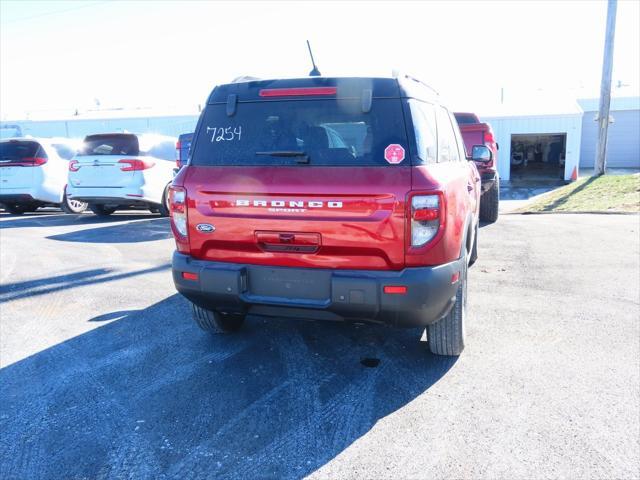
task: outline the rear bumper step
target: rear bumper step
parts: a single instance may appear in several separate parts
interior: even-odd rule
[[[366,321],[387,324],[400,327],[416,327],[434,323],[447,314],[454,302],[457,283],[451,284],[452,277],[461,271],[463,259],[435,267],[407,268],[400,271],[340,270],[258,266],[196,260],[189,256],[176,252],[173,256],[173,277],[177,290],[188,299],[203,308],[225,312],[329,320]],[[405,294],[384,294],[384,286],[407,286]],[[185,279],[183,273],[196,274],[196,280]]]

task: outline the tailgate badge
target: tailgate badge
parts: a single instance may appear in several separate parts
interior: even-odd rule
[[[215,226],[214,226],[210,224],[202,223],[196,225],[196,229],[201,232],[204,233],[211,233],[215,231]]]

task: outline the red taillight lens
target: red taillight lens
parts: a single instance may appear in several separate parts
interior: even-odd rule
[[[121,171],[136,171],[148,169],[154,166],[155,162],[149,160],[133,159],[122,159],[117,162],[124,165],[121,167]]]
[[[261,89],[258,94],[262,97],[269,97],[292,96],[308,96],[331,95],[337,95],[337,87],[305,87],[303,88],[290,88],[268,89]]]
[[[495,139],[494,138],[493,132],[489,131],[488,131],[484,133],[484,140],[485,144],[488,143],[494,143]]]
[[[169,192],[169,197],[171,221],[174,233],[177,237],[181,237],[184,239],[188,237],[187,216],[187,202],[186,191],[183,187],[171,186]]]
[[[410,209],[411,247],[423,247],[434,240],[444,225],[444,196],[440,193],[435,194],[415,195],[411,198]]]
[[[71,160],[68,165],[68,167],[69,171],[73,172],[77,172],[78,171],[80,167],[77,165],[79,165],[79,161],[77,160]]]
[[[199,277],[198,274],[189,272],[182,272],[182,277],[187,280],[197,281]]]
[[[2,166],[16,166],[29,167],[40,166],[47,163],[47,158],[43,157],[26,157],[19,160],[3,163]]]
[[[388,285],[383,287],[383,292],[386,294],[401,294],[403,295],[407,293],[407,287],[405,286],[390,286]]]

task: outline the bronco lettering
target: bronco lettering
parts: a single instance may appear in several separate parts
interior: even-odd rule
[[[324,201],[309,201],[309,202],[294,200],[286,202],[282,200],[274,200],[270,201],[264,200],[254,200],[252,201],[244,199],[237,199],[235,202],[235,206],[242,207],[285,207],[285,205],[290,208],[303,208],[307,207],[312,208],[321,208],[325,206]],[[326,204],[327,208],[343,208],[343,202],[339,201],[328,201]]]

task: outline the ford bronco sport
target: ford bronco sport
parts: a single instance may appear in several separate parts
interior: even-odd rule
[[[456,121],[429,87],[411,78],[312,78],[242,82],[218,86],[212,91],[196,129],[189,162],[177,175],[170,190],[171,224],[177,247],[173,257],[173,277],[177,290],[191,302],[195,320],[202,329],[218,333],[239,330],[247,314],[327,320],[383,323],[400,327],[426,327],[430,351],[444,355],[459,355],[464,347],[468,267],[477,257],[477,243],[480,178],[475,164],[465,158],[463,142]],[[485,145],[473,147],[474,160],[490,161],[491,154]]]

